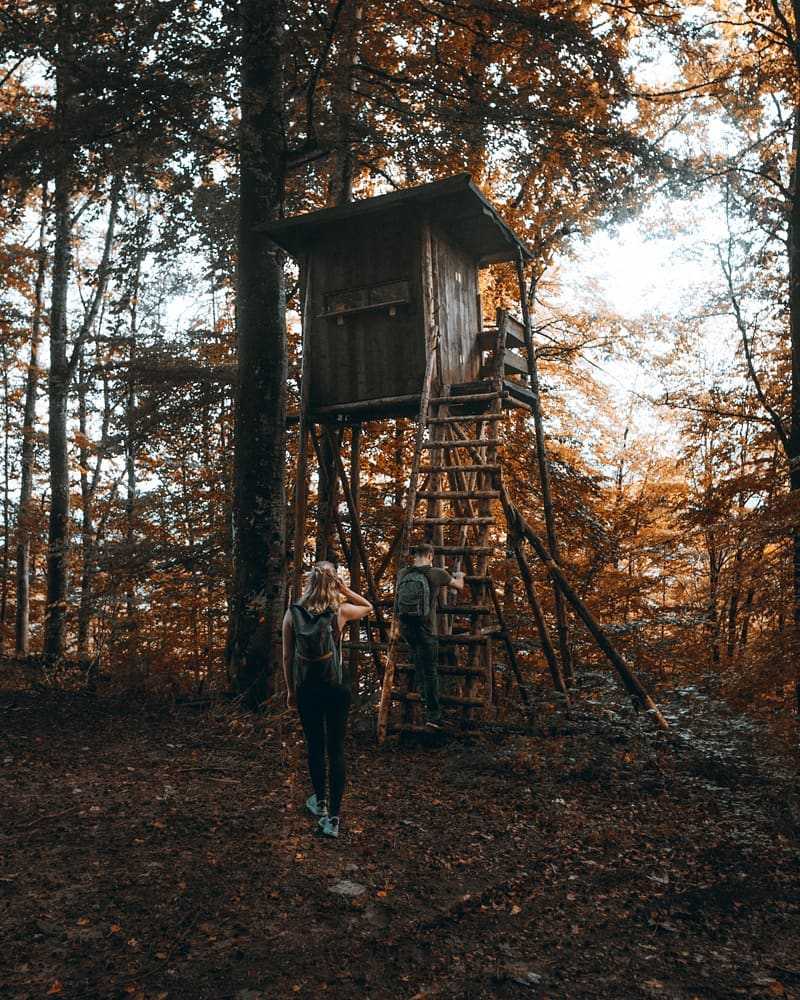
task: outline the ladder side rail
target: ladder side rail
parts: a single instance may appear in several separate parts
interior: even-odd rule
[[[470,672],[458,680],[459,693],[466,698],[471,697],[476,681],[474,674]],[[465,666],[471,671],[475,668],[476,652],[475,647],[467,647],[465,653],[466,661]],[[469,490],[477,486],[480,473],[476,471],[464,474]],[[459,546],[466,547],[468,542],[469,525],[465,524],[460,528],[458,542]],[[462,565],[467,563],[469,554],[465,553],[457,557],[457,566],[460,571]],[[472,635],[476,634],[476,625],[479,615],[470,620],[470,629]],[[447,431],[453,440],[456,436],[454,430],[455,424],[447,424]],[[460,451],[454,452],[456,464],[460,463]],[[469,711],[466,705],[463,714],[466,719],[469,715]],[[475,509],[471,500],[469,505],[470,511]],[[466,436],[462,429],[462,437]]]
[[[505,356],[509,329],[507,313],[498,313],[498,332],[496,354],[494,361],[494,374],[498,387],[502,388]],[[493,708],[495,699],[494,680],[493,643],[488,642],[482,653],[485,670],[485,691],[486,713]],[[493,436],[493,443],[486,449],[486,459],[489,464],[496,465],[498,461],[498,431],[501,425],[485,420],[479,426],[479,436]],[[486,628],[486,619],[492,606],[496,617],[510,648],[510,640],[505,629],[502,614],[498,614],[499,607],[495,599],[494,581],[489,578],[488,587],[484,588],[483,601],[488,596],[492,601],[491,605],[487,602],[487,616],[483,616],[475,623],[482,628]],[[478,500],[477,506],[480,516],[493,516],[492,503],[489,499]],[[479,533],[481,546],[487,545],[491,540],[492,522],[481,526]],[[492,402],[490,415],[498,417],[502,414],[502,401],[498,398]],[[490,556],[480,556],[478,568],[488,577]],[[493,475],[488,473],[481,477],[482,481],[480,485],[487,491],[493,484]],[[468,697],[473,693],[474,686],[468,686]]]
[[[553,680],[553,684],[557,691],[561,692],[569,704],[569,697],[560,664],[554,650],[541,605],[537,596],[532,574],[519,544],[519,540],[514,537],[513,542],[515,555],[536,626]],[[499,475],[494,476],[504,510],[507,510],[507,504],[510,503],[505,485]]]
[[[353,544],[359,556],[363,571],[368,594],[375,609],[375,617],[378,622],[382,637],[388,636],[388,632],[380,608],[380,597],[368,559],[361,529],[360,518],[354,499],[347,474],[339,450],[334,448],[335,469],[348,509],[351,521],[351,530]]]
[[[334,484],[329,487],[329,502],[330,508],[329,513],[334,521],[343,556],[349,567],[351,563],[351,553],[344,526],[339,513],[338,504],[334,502],[336,491]],[[309,427],[309,433],[320,469],[324,463],[319,439],[313,424]],[[341,427],[337,432],[337,441],[332,444],[333,449],[339,447],[341,442]]]
[[[484,705],[490,701],[492,689],[491,664],[491,643],[487,641],[481,646],[476,645],[469,648],[467,654],[469,668],[479,668],[483,678],[486,695]],[[487,603],[486,587],[482,586],[479,593],[475,598],[475,605],[486,605],[486,613],[473,616],[470,622],[470,633],[476,637],[484,634],[487,616],[491,610]],[[486,547],[489,541],[489,524],[465,525],[462,529],[462,544],[466,543],[469,528],[474,526],[476,535],[475,542],[480,549]],[[484,432],[489,432],[490,424],[476,419],[478,437],[475,440],[475,445],[465,449],[475,457],[482,449],[493,453],[494,449],[485,445],[481,447],[479,443]],[[473,700],[480,676],[472,669],[464,679],[465,694],[466,699]],[[476,564],[469,566],[476,571],[471,575],[486,576],[489,556],[479,552]],[[467,436],[466,431],[460,423],[448,424],[448,430],[453,439],[465,440]],[[481,480],[486,478],[486,474],[476,470],[470,477],[470,485],[472,489],[487,485]],[[482,505],[480,501],[469,501],[470,510],[480,509]],[[465,719],[470,717],[470,707],[465,704],[464,713]],[[485,461],[496,460],[496,454],[491,454],[486,457]]]

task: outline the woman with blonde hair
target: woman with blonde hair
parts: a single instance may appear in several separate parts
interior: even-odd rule
[[[348,588],[338,576],[334,565],[329,562],[317,562],[308,575],[305,590],[298,601],[290,605],[283,619],[283,663],[288,706],[297,708],[304,731],[313,793],[306,801],[307,808],[318,819],[321,832],[326,836],[338,837],[340,808],[345,781],[344,740],[351,697],[351,679],[342,660],[340,645],[343,628],[347,623],[361,619],[373,609],[371,603]],[[326,770],[329,776],[329,798],[326,793]]]

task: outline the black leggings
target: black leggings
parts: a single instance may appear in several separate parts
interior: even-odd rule
[[[331,816],[338,816],[345,783],[344,739],[351,698],[349,689],[342,686],[305,684],[298,687],[296,695],[298,709],[306,740],[310,775],[313,787],[318,800],[326,799],[326,748],[330,775],[330,788],[329,811]]]

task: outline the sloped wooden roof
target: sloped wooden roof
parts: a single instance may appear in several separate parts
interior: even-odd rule
[[[473,257],[479,266],[517,259],[520,250],[524,259],[532,259],[530,251],[504,222],[466,172],[442,180],[286,219],[258,228],[268,233],[277,244],[296,257],[302,256],[322,231],[346,225],[349,221],[392,211],[407,205],[424,207],[434,221],[445,230],[451,239]]]

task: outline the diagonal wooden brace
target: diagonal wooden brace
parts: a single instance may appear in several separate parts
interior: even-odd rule
[[[552,558],[544,542],[510,502],[504,488],[502,488],[502,500],[510,531],[524,537],[530,544],[548,571],[553,581],[584,623],[600,649],[615,668],[635,707],[643,707],[650,713],[661,728],[668,729],[668,724],[657,705],[623,658],[613,645],[597,621],[566,579],[560,567]]]

